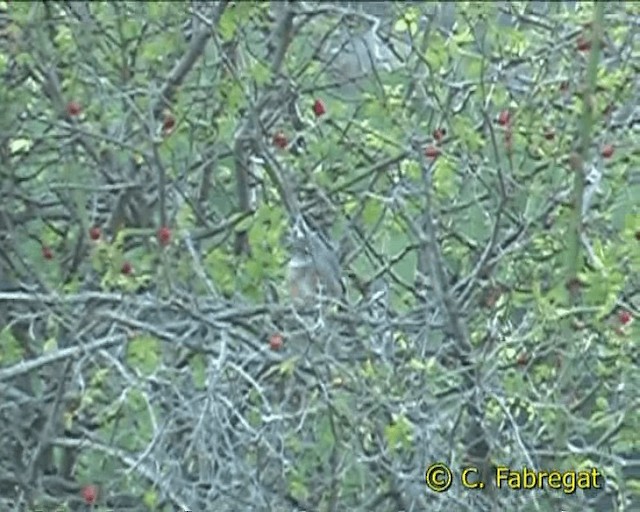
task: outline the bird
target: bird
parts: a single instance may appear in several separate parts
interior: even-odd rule
[[[294,223],[291,236],[291,254],[288,266],[288,282],[290,294],[294,299],[304,303],[308,303],[323,296],[338,299],[344,296],[345,290],[339,259],[331,244],[318,232],[309,226],[302,216],[298,216]]]

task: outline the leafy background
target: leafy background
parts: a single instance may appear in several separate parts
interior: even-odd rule
[[[638,351],[640,200],[638,87],[640,7],[639,3],[537,2],[388,2],[0,3],[0,195],[0,501],[2,510],[305,510],[309,511],[510,510],[637,510],[640,502],[640,425]],[[348,290],[345,305],[319,303],[303,310],[291,302],[285,286],[288,228],[297,209],[335,242]],[[426,489],[425,470],[432,462],[445,462],[457,473],[471,463],[488,479],[495,465],[564,470],[598,468],[605,476],[598,491],[514,491],[487,486],[482,492],[465,489],[458,482],[441,495]],[[160,243],[159,227],[170,228],[169,244]],[[313,115],[317,99],[327,112]]]

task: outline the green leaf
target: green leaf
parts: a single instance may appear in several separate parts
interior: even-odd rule
[[[254,282],[260,282],[265,274],[265,266],[254,258],[247,261],[244,265],[244,275],[249,278],[249,281]]]
[[[139,37],[139,30],[141,25],[139,21],[135,19],[127,17],[122,24],[122,30],[124,39],[133,39]]]
[[[457,44],[463,44],[470,43],[475,41],[475,37],[471,30],[469,26],[466,26],[465,28],[457,33],[455,33],[451,39]]]
[[[24,355],[24,349],[18,341],[13,335],[9,325],[0,331],[0,362],[8,365],[9,364],[19,361]]]
[[[602,411],[606,411],[609,409],[609,405],[607,400],[604,396],[600,396],[596,398],[596,408]]]
[[[140,53],[141,58],[146,62],[151,63],[165,56],[167,49],[167,42],[166,38],[162,37],[154,37],[146,40],[144,44]]]
[[[158,500],[158,496],[156,492],[152,489],[148,489],[144,494],[143,497],[143,501],[146,506],[151,509],[155,509],[157,506]]]
[[[147,8],[147,15],[150,21],[159,21],[166,17],[169,12],[169,8],[171,7],[171,2],[149,2],[145,4]]]
[[[636,213],[629,213],[624,216],[624,229],[630,233],[634,233],[640,229],[640,214]]]
[[[254,225],[257,225],[253,216],[248,216],[242,220],[235,225],[234,229],[236,233],[246,231]]]
[[[50,338],[44,343],[43,348],[43,353],[45,354],[53,352],[57,350],[58,348],[57,340],[54,338]]]
[[[271,77],[271,72],[270,68],[261,62],[256,62],[251,68],[250,72],[255,81],[257,86],[262,86],[268,83]]]
[[[382,213],[382,206],[381,202],[378,198],[374,197],[368,197],[365,201],[365,205],[362,214],[362,218],[366,226],[372,226],[379,220]]]
[[[63,50],[69,49],[74,41],[73,40],[73,34],[68,26],[64,25],[57,25],[57,32],[54,38],[54,42]]]
[[[395,451],[400,447],[407,448],[411,443],[412,425],[406,417],[400,415],[395,418],[392,424],[386,426],[384,430],[386,439],[390,450]]]
[[[329,455],[335,444],[335,439],[331,427],[331,423],[328,415],[322,415],[318,424],[318,432],[317,449],[320,454],[325,457]]]
[[[429,45],[425,53],[424,58],[434,72],[438,72],[442,67],[446,67],[449,58],[447,52],[443,38],[438,34],[432,33],[429,40]]]
[[[394,23],[393,30],[400,34],[407,32],[413,36],[417,35],[418,29],[418,22],[419,14],[418,10],[414,7],[409,7],[398,20]]]
[[[218,25],[218,30],[220,35],[224,41],[230,41],[234,36],[237,28],[236,23],[236,14],[230,9],[226,9]]]
[[[204,356],[201,354],[197,354],[191,358],[189,363],[194,384],[194,387],[199,390],[205,389],[206,383],[206,362]]]
[[[458,187],[455,172],[455,163],[445,155],[439,157],[435,162],[433,174],[433,179],[434,187],[438,196],[442,199],[448,199],[458,194]]]
[[[12,140],[9,146],[12,155],[21,152],[26,152],[32,147],[33,143],[32,139],[24,138],[20,138]]]
[[[522,374],[513,370],[508,370],[506,374],[503,379],[504,385],[504,390],[507,396],[520,396],[522,390],[524,385]]]
[[[285,376],[292,376],[297,367],[298,359],[294,357],[285,360],[280,363],[279,368],[279,374]]]
[[[290,477],[289,488],[291,495],[297,499],[305,500],[309,497],[309,493],[306,483],[305,485],[306,478],[296,470]]]
[[[398,20],[394,23],[393,30],[400,33],[406,32],[409,28],[409,25],[406,19],[402,18]]]
[[[403,176],[405,176],[411,181],[418,184],[421,180],[421,168],[418,162],[414,160],[405,160],[400,164],[400,168]]]
[[[194,226],[196,217],[192,208],[191,205],[185,202],[179,209],[176,218],[176,223],[178,227],[183,228],[190,228]]]
[[[130,340],[127,347],[127,361],[129,365],[145,374],[151,374],[157,369],[160,363],[160,342],[154,337],[150,335],[144,334]]]
[[[205,261],[205,269],[212,278],[215,283],[223,289],[221,291],[228,292],[233,290],[233,285],[237,269],[232,265],[230,256],[226,254],[223,250],[218,248],[210,252]]]
[[[465,145],[467,150],[472,153],[479,151],[484,147],[485,143],[483,136],[476,129],[472,119],[468,117],[456,116],[451,122],[452,128],[452,132],[461,139],[461,143]]]

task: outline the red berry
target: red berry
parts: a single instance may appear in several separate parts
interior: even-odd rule
[[[70,101],[67,105],[66,109],[69,116],[74,117],[79,115],[82,111],[82,109],[79,103],[74,101]]]
[[[446,134],[446,130],[443,128],[438,128],[433,131],[433,137],[436,142],[438,142],[442,140]]]
[[[43,246],[42,249],[42,255],[44,259],[48,260],[52,260],[54,256],[52,249],[46,246]]]
[[[161,246],[166,246],[170,243],[171,239],[171,232],[169,228],[165,226],[162,227],[157,230],[157,237],[159,242]]]
[[[591,47],[591,42],[582,35],[578,37],[576,42],[576,46],[579,51],[588,51]]]
[[[614,146],[611,144],[607,144],[602,148],[601,153],[602,157],[606,158],[610,158],[613,154],[614,152]]]
[[[275,333],[270,336],[269,341],[269,345],[272,351],[279,351],[283,346],[283,338],[281,334]]]
[[[277,132],[273,137],[273,144],[277,147],[281,149],[285,149],[288,145],[288,141],[286,137],[282,132]]]
[[[83,487],[81,493],[85,503],[90,505],[95,504],[97,498],[98,490],[95,485],[88,485]]]
[[[508,110],[504,110],[499,113],[498,120],[498,125],[499,123],[502,127],[503,126],[507,125],[510,121],[510,113]]]
[[[424,153],[427,158],[435,158],[439,156],[440,154],[440,149],[434,146],[430,145],[425,148]]]
[[[555,134],[554,130],[550,129],[546,129],[544,133],[544,138],[549,141],[554,139],[555,138]]]
[[[167,134],[171,132],[175,126],[176,122],[176,121],[175,117],[171,114],[169,113],[165,113],[162,126],[164,134]]]
[[[121,273],[124,275],[129,275],[133,272],[133,268],[130,262],[126,261],[122,264],[121,271]]]
[[[89,235],[90,239],[96,241],[100,239],[101,235],[101,231],[99,227],[97,226],[93,226],[95,227],[91,227],[89,231]]]
[[[320,117],[326,113],[326,109],[325,105],[323,101],[319,99],[316,99],[313,105],[313,111],[316,117]]]
[[[631,320],[631,315],[628,311],[624,310],[623,310],[621,311],[620,311],[618,316],[619,322],[623,325],[624,325],[628,324]]]

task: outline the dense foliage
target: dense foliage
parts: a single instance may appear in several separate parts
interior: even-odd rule
[[[235,511],[477,511],[640,510],[640,384],[637,317],[640,313],[640,109],[640,3],[536,2],[108,2],[3,2],[0,10],[0,510]],[[338,256],[347,295],[338,303],[322,294],[304,305],[292,299],[286,285],[290,230],[300,214]],[[498,489],[491,481],[499,467],[601,472],[600,489],[574,491]],[[455,475],[451,489],[439,494],[425,486],[425,472],[432,463],[447,463]],[[467,490],[459,480],[464,467],[476,467],[487,485],[483,490]]]

